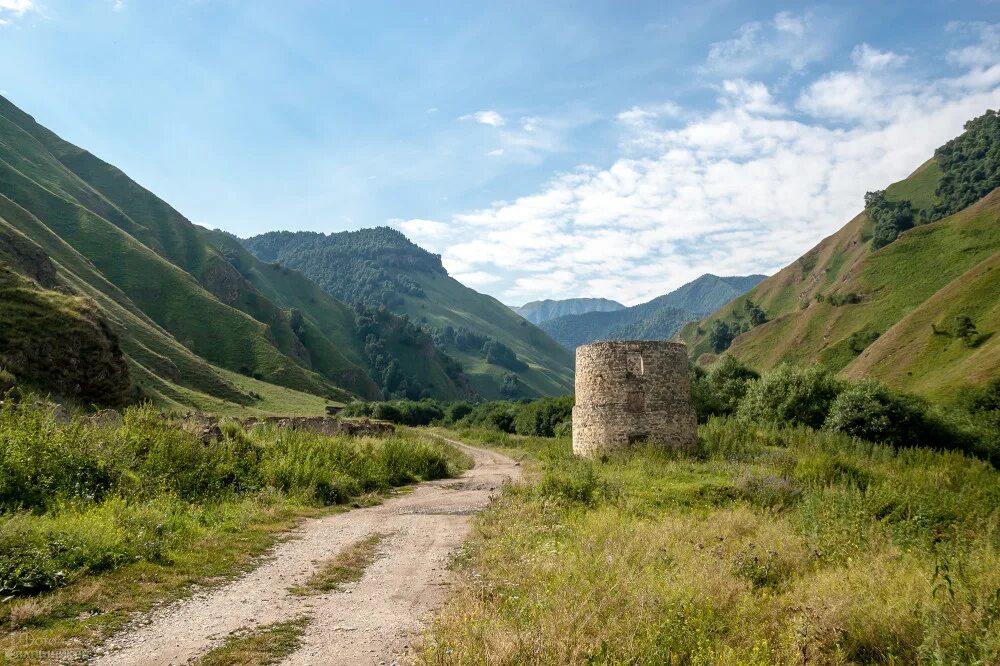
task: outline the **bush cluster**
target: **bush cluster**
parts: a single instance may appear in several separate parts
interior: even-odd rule
[[[527,401],[496,401],[474,404],[465,401],[445,403],[429,399],[417,401],[400,400],[383,402],[353,402],[346,406],[342,414],[346,416],[375,418],[403,425],[416,426],[438,425],[456,427],[481,427],[512,434],[547,437],[569,435],[572,410],[574,401],[572,395]]]
[[[267,496],[308,505],[342,503],[358,495],[416,481],[448,476],[454,465],[445,447],[401,434],[382,439],[359,439],[259,426],[247,431],[235,422],[223,422],[219,441],[206,446],[198,436],[180,429],[148,405],[126,409],[119,427],[104,427],[79,419],[65,425],[57,422],[52,411],[31,398],[19,401],[8,398],[0,409],[0,597],[45,591],[82,573],[101,571],[139,560],[156,560],[187,535],[205,528],[206,513]]]
[[[700,421],[705,423],[710,417],[735,415],[741,422],[777,426],[802,426],[842,433],[868,441],[896,446],[921,446],[942,449],[958,449],[1000,463],[1000,396],[1000,379],[981,389],[966,391],[958,406],[946,409],[915,397],[896,393],[875,380],[852,383],[839,380],[821,366],[801,368],[785,363],[761,375],[728,356],[707,371],[696,367],[692,369],[692,397]]]

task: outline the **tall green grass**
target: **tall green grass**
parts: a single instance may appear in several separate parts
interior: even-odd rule
[[[474,536],[456,560],[464,579],[425,642],[422,658],[427,663],[799,664],[804,663],[996,663],[1000,657],[1000,475],[992,466],[959,453],[879,445],[808,427],[753,426],[717,417],[701,427],[699,447],[688,453],[649,449],[620,454],[603,463],[572,458],[569,439],[522,438],[498,433],[465,432],[466,437],[518,450],[532,462],[537,482],[512,487],[476,521]]]
[[[7,400],[0,409],[0,598],[28,595],[56,588],[82,576],[142,561],[168,563],[176,550],[189,547],[207,535],[237,529],[275,506],[316,506],[346,502],[359,495],[417,481],[448,476],[464,463],[456,453],[444,445],[407,434],[398,434],[382,439],[335,437],[263,426],[247,430],[234,422],[223,423],[221,439],[206,444],[147,405],[126,410],[119,427],[102,427],[78,418],[67,424],[58,424],[51,410],[31,400]]]

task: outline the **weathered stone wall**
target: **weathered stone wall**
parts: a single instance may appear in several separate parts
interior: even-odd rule
[[[686,347],[679,343],[656,341],[613,341],[595,343],[578,347],[576,351],[576,400],[573,412],[573,450],[576,455],[597,456],[644,442],[673,447],[693,447],[697,436],[697,422],[691,400]]]

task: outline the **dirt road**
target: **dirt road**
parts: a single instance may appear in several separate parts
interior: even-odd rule
[[[421,483],[414,491],[374,506],[305,522],[256,569],[225,586],[196,595],[158,611],[110,639],[92,663],[103,665],[162,665],[187,663],[220,643],[233,631],[305,616],[310,618],[301,648],[285,660],[284,664],[388,664],[406,662],[414,635],[421,630],[447,593],[448,560],[468,532],[471,515],[484,507],[505,481],[517,479],[521,470],[516,463],[503,455],[454,443],[475,459],[475,466],[460,478]],[[389,535],[379,546],[380,556],[367,570],[362,579],[338,591],[306,597],[289,594],[289,588],[303,583],[323,561],[337,554],[341,548],[376,532]]]

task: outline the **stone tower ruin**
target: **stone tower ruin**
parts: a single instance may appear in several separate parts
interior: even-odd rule
[[[697,435],[697,420],[692,404],[686,347],[682,344],[662,341],[608,341],[579,346],[576,351],[575,405],[572,418],[572,437],[574,454],[586,456],[599,456],[639,443],[648,442],[671,447],[689,447],[694,445]]]

